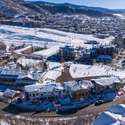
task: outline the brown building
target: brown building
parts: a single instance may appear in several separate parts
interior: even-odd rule
[[[78,99],[87,97],[91,95],[91,92],[94,87],[94,85],[91,81],[85,80],[81,80],[79,81],[75,81],[65,82],[64,84],[65,88],[69,93],[72,98]]]
[[[93,83],[95,87],[94,91],[97,93],[99,93],[107,89],[115,90],[119,90],[122,86],[123,87],[124,84],[122,83],[121,79],[117,78],[119,77],[112,76],[110,77],[103,77],[96,79],[92,79],[92,83]]]

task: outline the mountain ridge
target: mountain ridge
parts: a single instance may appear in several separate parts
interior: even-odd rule
[[[98,11],[111,13],[118,12],[125,12],[125,9],[112,9],[100,7],[95,7],[84,5],[79,5],[66,2],[67,3],[56,3],[50,2],[40,1],[42,0],[38,1],[40,0],[34,1],[28,1],[26,0],[26,3],[31,3],[38,4],[36,3],[46,5],[50,6],[48,5],[52,6],[52,5],[56,7],[57,6],[67,6],[68,7],[69,6],[77,8],[86,9],[84,8],[88,9],[87,8],[89,9],[98,10]]]
[[[4,0],[0,1],[0,24],[15,25],[19,26],[32,27],[36,27],[49,28],[56,29],[69,32],[82,33],[89,33],[87,34],[102,32],[102,33],[107,32],[111,33],[115,30],[116,32],[124,26],[124,21],[121,19],[125,19],[120,15],[118,15],[119,13],[123,14],[125,10],[112,10],[104,8],[96,7],[81,6],[67,3],[61,4],[47,2],[41,1],[31,2],[33,1],[15,0]],[[118,13],[117,16],[115,13]]]

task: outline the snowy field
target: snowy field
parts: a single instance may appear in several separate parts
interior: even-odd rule
[[[119,77],[121,79],[125,79],[125,70],[116,69],[112,67],[104,65],[93,65],[91,66],[79,64],[72,64],[69,71],[70,71],[71,76],[74,78],[81,78],[85,77],[100,76],[109,76],[111,75]]]
[[[0,41],[3,41],[7,43],[12,43],[16,42],[16,44],[23,43],[25,42],[26,43],[42,46],[43,45],[54,46],[52,45],[61,46],[65,45],[82,46],[90,49],[91,45],[85,44],[87,41],[91,40],[95,40],[101,44],[106,44],[106,45],[110,44],[110,42],[115,38],[111,36],[106,38],[107,39],[100,39],[95,37],[91,35],[86,35],[73,33],[69,33],[61,31],[49,29],[43,28],[28,28],[15,26],[1,25],[0,26]]]

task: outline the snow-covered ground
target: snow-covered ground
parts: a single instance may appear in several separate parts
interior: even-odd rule
[[[87,48],[92,46],[84,43],[90,40],[95,40],[101,44],[110,44],[110,42],[115,38],[111,36],[106,38],[107,39],[101,39],[97,38],[92,35],[88,35],[72,33],[60,31],[51,29],[43,28],[28,28],[15,26],[1,25],[0,26],[0,41],[4,41],[6,43],[12,43],[16,42],[16,44],[23,43],[32,43],[39,46],[46,45],[51,46],[55,45],[57,46],[68,45],[79,46],[83,46]]]
[[[116,76],[122,79],[125,79],[125,70],[123,70],[117,69],[117,70],[109,66],[103,65],[91,65],[93,66],[78,64],[73,64],[70,66],[70,70],[69,70],[72,77],[75,78],[91,77],[102,76],[107,76],[111,75]]]

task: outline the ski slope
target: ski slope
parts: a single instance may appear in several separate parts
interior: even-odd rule
[[[51,29],[43,28],[28,28],[15,26],[1,25],[0,26],[0,41],[4,41],[6,43],[15,43],[16,41],[16,44],[25,43],[33,44],[36,45],[40,46],[40,45],[52,46],[54,45],[59,46],[68,45],[77,46],[81,46],[87,48],[89,48],[93,46],[89,44],[84,44],[88,41],[91,40],[95,40],[100,44],[109,45],[114,38],[114,37],[111,36],[106,38],[107,39],[101,39],[97,38],[92,35],[77,34],[75,33],[65,32]]]

